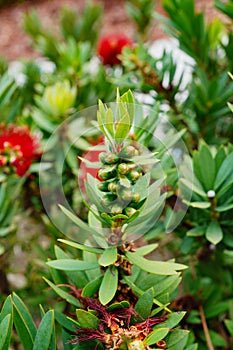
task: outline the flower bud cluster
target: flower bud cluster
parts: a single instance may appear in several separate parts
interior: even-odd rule
[[[128,219],[134,215],[141,205],[140,200],[140,194],[134,191],[134,186],[143,173],[143,171],[132,159],[140,153],[137,148],[131,145],[126,145],[119,153],[107,152],[103,152],[99,155],[99,159],[103,166],[98,170],[98,177],[101,181],[98,186],[99,190],[103,192],[103,195],[101,199],[101,203],[104,207],[106,209],[105,216],[108,215],[109,219],[114,221],[119,219],[122,224]]]

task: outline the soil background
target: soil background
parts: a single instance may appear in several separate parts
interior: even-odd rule
[[[83,8],[88,2],[88,0],[29,0],[31,1],[16,2],[10,5],[6,5],[0,8],[0,56],[4,56],[10,61],[16,60],[22,58],[31,58],[40,56],[33,49],[30,44],[30,38],[22,31],[22,19],[23,13],[27,12],[33,9],[37,10],[42,21],[45,26],[52,29],[58,27],[59,12],[62,7],[68,7],[77,11],[77,16],[81,13]],[[101,35],[112,33],[123,33],[129,36],[131,36],[133,32],[133,25],[126,13],[125,8],[125,4],[126,0],[91,0],[95,3],[102,3],[104,11],[104,17],[102,21]],[[196,3],[197,9],[203,8],[205,9],[206,19],[208,20],[221,15],[214,8],[213,0],[197,0]],[[151,41],[164,37],[165,35],[155,20],[150,34],[151,36]],[[161,13],[163,13],[160,1],[156,0],[155,3],[155,10]]]

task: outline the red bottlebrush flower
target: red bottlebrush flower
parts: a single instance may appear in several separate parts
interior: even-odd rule
[[[37,137],[33,136],[27,126],[17,126],[12,124],[6,125],[2,123],[0,126],[0,166],[6,166],[14,169],[15,173],[19,176],[24,176],[26,173],[32,162],[39,154],[39,143]]]
[[[133,44],[132,40],[124,35],[120,34],[111,34],[113,35],[106,36],[101,39],[100,40],[97,47],[97,52],[99,56],[103,62],[103,64],[113,66],[121,63],[120,59],[119,59],[118,55],[121,54],[123,48],[126,46],[132,47],[134,45]]]

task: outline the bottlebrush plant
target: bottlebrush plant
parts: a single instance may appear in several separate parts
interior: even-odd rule
[[[9,296],[4,305],[0,317],[0,326],[4,331],[5,336],[2,341],[3,346],[9,345],[12,322],[25,349],[56,349],[56,330],[62,328],[63,349],[145,349],[195,350],[198,346],[193,343],[193,338],[187,330],[180,329],[178,325],[186,312],[173,312],[169,307],[173,294],[181,280],[180,271],[187,267],[172,260],[164,261],[153,260],[145,257],[157,248],[156,243],[146,245],[143,241],[143,236],[156,220],[166,196],[160,193],[159,185],[161,181],[152,181],[150,170],[158,161],[154,154],[135,142],[132,132],[134,120],[134,101],[132,93],[129,91],[121,96],[117,95],[115,107],[108,107],[100,101],[97,114],[98,126],[105,138],[105,151],[99,154],[99,161],[92,165],[99,169],[97,179],[88,174],[85,184],[89,211],[87,224],[76,215],[61,205],[61,210],[81,231],[80,242],[59,239],[60,243],[73,250],[64,251],[61,247],[55,246],[56,260],[47,261],[54,282],[44,279],[63,301],[55,307],[55,311],[51,310],[46,313],[41,309],[43,318],[37,330],[24,304],[17,295]],[[54,330],[54,319],[58,327]],[[86,160],[89,167],[90,162]]]
[[[156,248],[156,244],[139,247],[135,241],[137,235],[142,237],[142,232],[147,231],[151,221],[156,220],[165,196],[159,193],[159,181],[150,185],[150,173],[145,171],[149,164],[158,163],[153,153],[145,153],[136,146],[130,135],[133,119],[134,106],[132,93],[128,92],[121,97],[117,97],[116,112],[105,106],[100,100],[97,115],[99,127],[106,139],[106,151],[99,154],[100,161],[92,165],[98,168],[98,180],[87,174],[86,191],[90,203],[88,226],[64,207],[60,209],[76,224],[82,228],[82,244],[76,242],[64,240],[60,241],[83,252],[79,260],[71,259],[65,256],[61,250],[56,250],[57,260],[47,262],[54,274],[56,270],[61,270],[66,272],[69,281],[64,281],[58,286],[49,281],[46,282],[60,294],[63,286],[67,287],[78,300],[79,307],[76,311],[76,317],[68,318],[75,324],[79,324],[75,338],[69,341],[73,344],[84,343],[84,348],[96,347],[114,349],[149,349],[151,345],[155,344],[157,348],[165,347],[169,349],[170,336],[174,339],[169,333],[171,326],[167,327],[167,323],[173,322],[173,318],[181,317],[169,315],[163,292],[159,296],[153,290],[155,280],[173,284],[170,291],[166,289],[166,293],[170,293],[177,284],[179,279],[178,271],[184,269],[184,265],[177,264],[171,261],[163,262],[149,260],[143,257],[150,253]],[[70,273],[79,271],[81,285],[77,280],[74,285],[69,282]],[[188,336],[185,331],[178,330],[183,336],[187,336],[186,340],[181,340],[186,344],[188,340]],[[143,285],[137,282],[139,275]],[[82,285],[86,274],[88,280]],[[183,347],[179,341],[179,348]],[[91,163],[86,159],[87,165]],[[157,327],[153,329],[156,323]]]

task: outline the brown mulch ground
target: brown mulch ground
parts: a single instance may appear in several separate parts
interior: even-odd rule
[[[30,57],[30,58],[38,56],[38,54],[34,52],[30,45],[30,39],[23,31],[21,27],[23,13],[33,9],[37,10],[44,25],[52,29],[58,22],[60,8],[64,7],[69,7],[75,10],[79,13],[88,1],[89,0],[31,0],[6,6],[0,9],[0,56],[4,56],[10,61],[22,58]],[[101,28],[102,34],[118,32],[122,32],[130,36],[133,31],[133,26],[126,13],[124,6],[125,0],[92,0],[96,3],[102,3],[104,8],[104,12],[103,27]],[[214,10],[213,1],[209,0],[197,0],[196,3],[199,8],[204,6],[207,18],[212,18],[219,14]],[[151,34],[151,38],[154,40],[162,37],[165,35],[155,22]],[[158,1],[155,9],[161,12],[161,6]]]

